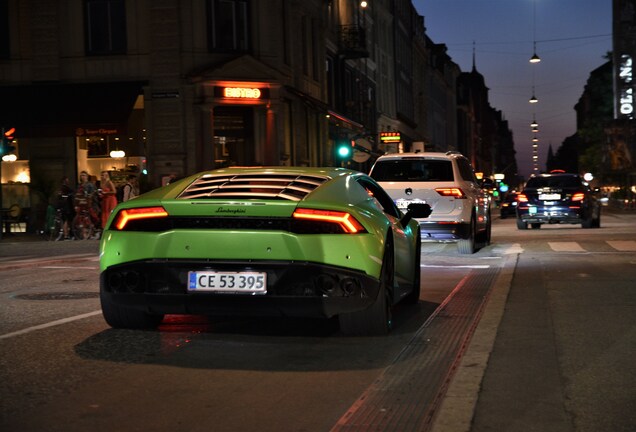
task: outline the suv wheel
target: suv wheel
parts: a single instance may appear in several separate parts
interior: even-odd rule
[[[474,219],[471,219],[471,227],[469,237],[465,239],[460,239],[457,244],[458,246],[458,250],[460,254],[473,254],[475,251],[475,223]]]
[[[520,230],[527,230],[528,228],[528,224],[521,219],[519,218],[518,217],[516,221],[517,225],[517,228]]]

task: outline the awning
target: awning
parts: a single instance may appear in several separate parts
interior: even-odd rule
[[[332,110],[326,103],[290,86],[285,85],[283,88],[290,93],[294,94],[315,110],[329,116],[330,123],[337,127],[347,129],[356,132],[363,132],[366,128],[361,124],[350,119],[344,115]]]
[[[86,83],[72,84],[56,84],[52,83],[12,86],[0,86],[0,124],[4,127],[16,127],[16,137],[61,136],[74,136],[78,128],[87,129],[117,129],[121,133],[125,133],[128,120],[137,97],[146,83],[136,81],[134,82]]]

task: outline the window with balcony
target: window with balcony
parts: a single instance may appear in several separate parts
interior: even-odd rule
[[[86,51],[87,55],[106,55],[125,54],[127,47],[125,0],[85,0]]]
[[[10,39],[9,26],[10,22],[9,17],[8,0],[0,0],[0,59],[10,59]]]
[[[210,52],[247,52],[249,49],[249,8],[247,0],[207,0],[207,17],[208,39],[208,48]]]

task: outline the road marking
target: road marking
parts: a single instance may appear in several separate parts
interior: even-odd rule
[[[613,248],[619,251],[636,251],[636,241],[607,241],[608,244]]]
[[[520,254],[524,252],[524,250],[519,243],[516,243],[512,244],[499,244],[494,246],[493,251],[495,253],[499,253],[504,255],[515,254]]]
[[[548,242],[551,249],[558,252],[586,252],[577,242]]]
[[[421,264],[420,267],[425,268],[462,268],[481,269],[485,269],[490,268],[490,265],[433,265]]]
[[[79,315],[58,320],[24,329],[10,333],[5,334],[0,336],[0,340],[29,333],[34,331],[68,323],[71,322],[82,319],[97,315],[102,313],[100,310],[95,311]]]
[[[52,266],[44,266],[40,268],[49,269],[89,269],[94,270],[99,268],[100,267],[92,266],[56,266],[50,265]]]

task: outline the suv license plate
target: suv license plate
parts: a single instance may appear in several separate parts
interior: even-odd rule
[[[529,214],[536,214],[537,212],[537,207],[532,206],[531,205],[528,209]]]
[[[267,290],[266,272],[226,272],[206,271],[188,272],[188,292],[217,292],[241,294],[265,294]]]
[[[561,195],[559,194],[539,194],[538,198],[543,201],[544,200],[559,200],[561,199]]]

